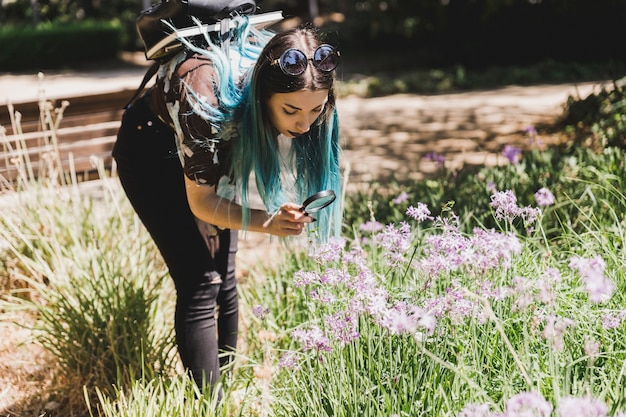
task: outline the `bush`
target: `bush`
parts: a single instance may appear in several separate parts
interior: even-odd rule
[[[86,22],[70,24],[44,24],[35,28],[26,26],[4,26],[0,28],[0,69],[6,71],[55,69],[79,66],[90,61],[107,60],[116,58],[122,47],[123,35],[121,25],[115,21],[109,22]]]

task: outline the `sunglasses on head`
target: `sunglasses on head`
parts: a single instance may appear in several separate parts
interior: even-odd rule
[[[304,73],[308,65],[308,61],[311,61],[318,70],[325,72],[331,72],[336,68],[339,62],[339,52],[333,46],[326,44],[322,44],[315,50],[312,58],[308,58],[304,52],[294,48],[288,49],[282,53],[280,57],[272,62],[272,66],[278,64],[283,72],[288,75],[296,76]]]

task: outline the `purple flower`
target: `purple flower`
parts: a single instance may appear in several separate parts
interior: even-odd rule
[[[496,210],[495,217],[500,220],[504,219],[509,221],[520,215],[521,211],[517,204],[517,198],[511,190],[503,191],[499,191],[491,196],[491,201],[490,206]]]
[[[508,159],[510,163],[514,164],[518,163],[522,153],[520,148],[507,144],[503,149],[502,154],[504,156]]]
[[[536,201],[539,206],[549,206],[554,204],[555,202],[555,198],[551,191],[544,187],[540,189],[534,194],[534,196]]]
[[[525,131],[529,136],[534,137],[537,133],[537,131],[535,127],[533,126],[527,126],[525,129]]]
[[[397,205],[407,201],[409,197],[409,196],[406,192],[402,191],[393,201],[392,200],[393,204]]]
[[[609,313],[605,314],[602,318],[602,325],[604,329],[613,329],[619,327],[621,323],[626,316],[626,310],[621,310],[620,312],[614,313]]]
[[[405,257],[409,248],[411,243],[410,236],[411,228],[406,222],[402,222],[397,230],[393,224],[389,224],[379,235],[380,240],[380,244],[383,249],[383,254],[385,258],[390,266],[397,266],[405,262]]]
[[[445,163],[445,156],[436,152],[430,152],[424,155],[425,160],[426,159],[435,162],[438,168],[440,168],[444,167]]]
[[[420,222],[422,222],[425,220],[433,220],[434,218],[430,215],[431,213],[426,204],[418,202],[417,207],[411,206],[407,209],[406,214],[407,215]]]
[[[340,258],[346,242],[345,239],[339,238],[331,238],[328,243],[312,247],[311,251],[309,256],[321,264],[326,264],[332,262],[338,261]]]
[[[537,131],[535,127],[533,126],[528,126],[525,130],[525,131],[528,136],[528,143],[532,145],[534,144],[537,145],[542,145],[542,141],[538,139],[537,135]]]
[[[309,285],[313,283],[317,283],[320,281],[320,277],[318,273],[314,272],[299,270],[294,275],[294,287],[303,287]]]
[[[517,199],[511,190],[508,190],[503,192],[501,191],[496,193],[491,196],[491,201],[490,206],[496,210],[495,215],[496,219],[510,221],[517,217],[521,217],[527,224],[531,224],[535,222],[541,213],[540,209],[529,207],[522,208],[517,205]]]
[[[542,332],[542,335],[544,339],[551,343],[552,347],[557,351],[562,351],[564,347],[564,336],[567,328],[576,325],[573,320],[566,318],[562,318],[551,315],[546,318],[546,324]]]
[[[612,296],[616,286],[604,275],[605,261],[598,256],[594,258],[588,259],[576,256],[570,257],[570,267],[578,271],[585,285],[585,288],[589,295],[590,300],[595,303],[600,303],[608,301]]]
[[[252,311],[255,317],[256,317],[260,319],[264,319],[266,315],[271,311],[259,304],[253,306]]]
[[[301,343],[304,351],[314,349],[318,351],[325,351],[329,352],[333,350],[330,345],[330,341],[328,338],[320,328],[314,325],[310,330],[305,330],[297,329],[292,332],[292,336]]]
[[[560,400],[557,408],[558,412],[561,417],[606,417],[608,413],[608,408],[605,404],[598,400],[587,397],[585,398],[565,397]]]
[[[370,233],[375,233],[380,231],[384,229],[384,225],[381,223],[377,221],[368,221],[360,225],[359,229],[363,232]]]
[[[552,410],[552,406],[541,394],[533,392],[525,392],[515,395],[506,402],[506,410],[504,414],[505,417],[516,417],[520,416],[537,417],[550,417]]]
[[[360,337],[360,333],[358,331],[358,316],[349,311],[339,311],[325,318],[325,323],[329,330],[329,334],[333,336],[333,338],[341,344],[346,344]]]
[[[278,363],[278,366],[282,368],[297,369],[298,365],[297,359],[296,357],[296,353],[292,351],[285,351],[281,356]]]

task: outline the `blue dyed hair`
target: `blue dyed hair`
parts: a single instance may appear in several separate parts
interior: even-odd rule
[[[256,61],[254,67],[241,76],[241,68],[234,68],[232,57],[225,54],[226,48],[221,48],[207,36],[205,40],[209,47],[195,45],[185,40],[188,50],[206,56],[212,61],[216,74],[215,89],[220,107],[216,108],[195,96],[194,101],[203,105],[198,111],[207,120],[223,127],[220,133],[221,140],[233,140],[231,172],[240,193],[243,210],[243,223],[245,229],[249,221],[249,177],[253,172],[261,199],[269,212],[274,212],[287,201],[281,180],[279,148],[277,140],[278,132],[269,119],[266,103],[274,93],[288,93],[304,90],[328,90],[328,101],[323,111],[307,133],[294,139],[292,147],[295,157],[297,197],[303,202],[309,195],[330,188],[340,197],[341,182],[339,164],[340,155],[338,118],[335,104],[334,83],[334,72],[321,72],[311,64],[303,74],[296,76],[284,74],[278,65],[271,65],[288,48],[297,48],[310,57],[321,43],[316,29],[309,25],[303,26],[277,34],[257,30],[248,24],[247,17],[239,17],[244,20],[230,35],[228,49],[238,55],[244,61]],[[315,215],[319,229],[318,238],[325,241],[330,235],[339,236],[341,227],[341,205],[339,201]]]

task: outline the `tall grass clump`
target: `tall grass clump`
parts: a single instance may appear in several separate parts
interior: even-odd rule
[[[4,209],[0,227],[0,237],[5,242],[3,259],[11,259],[4,272],[28,285],[18,292],[12,291],[11,305],[31,309],[36,313],[35,338],[55,359],[58,384],[71,391],[69,398],[82,399],[82,386],[105,389],[113,384],[127,385],[136,378],[154,376],[159,372],[171,370],[173,341],[168,319],[171,315],[171,306],[161,298],[164,285],[165,270],[149,238],[135,218],[123,197],[123,193],[111,182],[104,181],[100,196],[94,197],[71,188],[43,188],[35,186],[18,194],[3,196],[12,209]],[[28,290],[29,296],[21,296]]]
[[[19,175],[15,179],[15,188],[7,187],[0,196],[2,215],[0,219],[0,273],[3,283],[0,312],[22,310],[31,314],[34,319],[32,326],[34,340],[44,348],[53,360],[55,401],[65,406],[69,413],[85,410],[83,386],[94,400],[97,390],[113,393],[113,386],[130,387],[131,382],[139,378],[153,379],[156,375],[171,373],[175,363],[171,317],[173,317],[173,290],[165,278],[167,271],[154,245],[133,211],[116,179],[108,177],[100,160],[93,161],[100,174],[100,181],[78,184],[75,175],[63,173],[58,156],[49,155],[50,166],[36,175],[26,159],[21,159]]]

